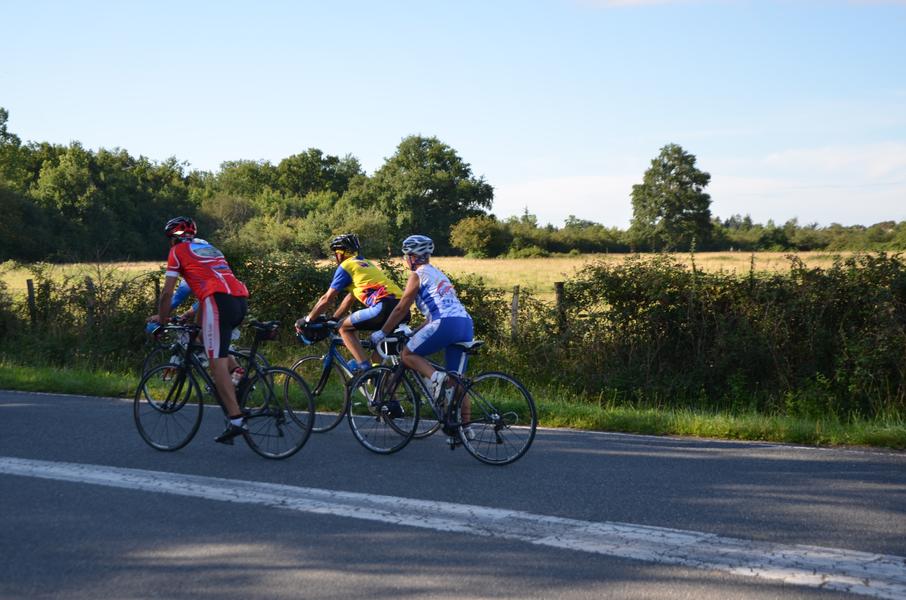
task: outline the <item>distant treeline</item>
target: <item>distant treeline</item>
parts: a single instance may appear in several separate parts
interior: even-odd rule
[[[217,173],[191,169],[175,157],[159,162],[117,148],[92,151],[75,142],[67,145],[23,141],[7,127],[8,113],[0,107],[0,260],[55,261],[157,260],[166,252],[161,226],[170,217],[184,213],[197,219],[201,236],[213,241],[230,255],[253,256],[276,251],[303,252],[315,257],[325,255],[327,240],[338,232],[357,231],[364,241],[366,253],[376,257],[397,253],[400,239],[415,231],[433,237],[439,254],[468,254],[476,256],[542,256],[549,253],[625,252],[650,249],[644,230],[610,228],[572,216],[560,227],[539,224],[531,213],[501,221],[489,213],[493,200],[493,188],[450,147],[434,137],[407,136],[378,170],[368,176],[354,156],[335,157],[313,147],[275,163],[242,159],[223,163]],[[695,233],[696,250],[906,250],[906,223],[884,222],[869,227],[800,225],[794,220],[781,225],[753,223],[749,217],[735,216],[725,220],[711,218],[709,231]]]

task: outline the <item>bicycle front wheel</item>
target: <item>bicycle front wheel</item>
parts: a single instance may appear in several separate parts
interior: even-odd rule
[[[316,411],[312,432],[321,433],[329,431],[336,427],[343,419],[345,412],[345,405],[346,375],[335,361],[331,363],[331,367],[325,371],[323,356],[312,355],[304,357],[295,362],[291,369],[302,377],[308,385],[315,399]]]
[[[363,372],[353,378],[346,390],[347,419],[354,436],[364,447],[373,452],[381,454],[390,454],[403,448],[412,438],[417,426],[419,405],[417,396],[404,376],[393,385],[392,378],[393,369],[385,366],[377,366]]]
[[[197,432],[201,422],[203,413],[203,397],[198,384],[187,368],[165,364],[150,368],[141,379],[134,398],[133,413],[135,424],[143,440],[155,449],[163,451],[175,451],[187,445]]]
[[[500,372],[485,372],[472,379],[459,406],[459,420],[462,424],[458,432],[460,440],[469,453],[486,464],[503,465],[511,463],[523,456],[532,444],[537,429],[537,414],[533,399],[524,386],[513,377]]]
[[[265,458],[282,459],[293,455],[303,447],[311,433],[314,416],[314,402],[308,387],[302,378],[291,370],[280,367],[272,367],[258,373],[242,384],[240,405],[246,418],[249,431],[243,436],[251,449]]]

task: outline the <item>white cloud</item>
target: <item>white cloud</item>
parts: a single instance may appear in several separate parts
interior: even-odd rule
[[[560,227],[569,215],[598,222],[608,226],[627,227],[632,215],[630,196],[633,185],[641,180],[641,174],[631,176],[581,176],[530,180],[496,186],[493,212],[501,219],[522,214],[525,209],[537,216],[541,224],[549,223]]]
[[[906,143],[898,142],[845,146],[841,145],[813,148],[791,149],[771,154],[763,160],[764,165],[783,171],[795,171],[817,175],[831,175],[837,178],[844,176],[859,176],[872,180],[901,177],[906,178]]]
[[[779,224],[795,217],[803,224],[816,222],[823,226],[835,222],[848,225],[857,224],[869,225],[886,220],[906,221],[906,181],[875,185],[842,185],[803,182],[802,180],[778,177],[719,176],[713,177],[708,190],[713,200],[711,213],[724,219],[735,214],[750,214],[755,221],[765,223],[769,218]]]
[[[712,199],[711,213],[724,219],[735,214],[748,214],[758,222],[774,221],[780,223],[796,217],[800,222],[827,225],[833,222],[868,225],[885,220],[906,221],[906,142],[787,149],[764,156],[709,160],[707,166],[712,178],[707,190]],[[525,209],[536,215],[542,224],[549,223],[559,227],[569,215],[623,228],[629,225],[632,215],[630,196],[633,184],[641,182],[644,168],[635,173],[605,176],[579,176],[522,180],[496,186],[493,212],[500,218],[522,214]]]

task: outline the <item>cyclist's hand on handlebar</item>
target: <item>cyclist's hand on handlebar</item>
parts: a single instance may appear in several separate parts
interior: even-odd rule
[[[370,339],[372,345],[376,348],[385,340],[386,336],[382,330],[377,330],[371,334]]]

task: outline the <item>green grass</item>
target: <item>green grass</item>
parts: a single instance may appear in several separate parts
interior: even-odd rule
[[[564,395],[557,390],[535,390],[534,395],[541,426],[658,435],[672,435],[739,440],[766,441],[826,446],[864,446],[906,449],[906,421],[896,416],[883,417],[873,420],[808,419],[777,415],[765,415],[752,412],[710,412],[679,408],[675,409],[642,408],[599,403],[595,401],[560,400]],[[138,374],[85,369],[26,366],[3,360],[0,364],[0,389],[22,390],[113,397],[131,397],[138,380]]]
[[[14,364],[7,361],[0,361],[0,388],[16,390],[115,397],[127,397],[132,395],[138,382],[137,374],[122,373],[103,370],[91,370],[76,368],[66,368],[29,366]]]
[[[710,438],[791,443],[825,446],[867,446],[906,449],[906,421],[897,417],[885,417],[872,420],[861,419],[846,421],[834,418],[812,419],[779,415],[767,415],[754,412],[715,412],[695,410],[686,408],[660,409],[607,405],[576,400],[552,400],[551,397],[563,398],[562,393],[535,393],[541,425],[552,427],[566,427],[584,430],[611,431],[657,435],[674,435]]]

